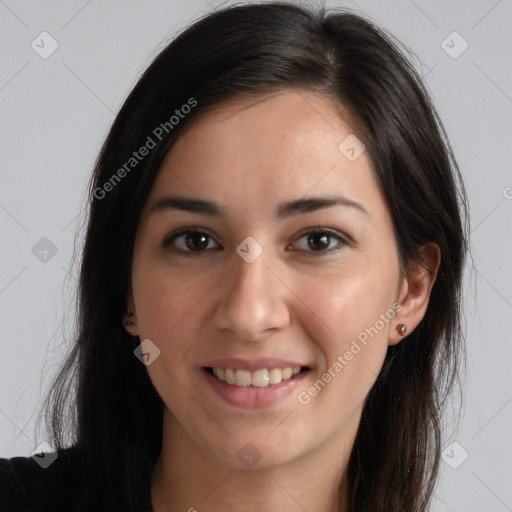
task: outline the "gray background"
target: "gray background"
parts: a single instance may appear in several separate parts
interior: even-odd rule
[[[229,2],[216,1],[24,1],[0,0],[0,150],[2,156],[0,198],[0,309],[1,329],[0,390],[0,456],[29,455],[44,438],[44,433],[34,431],[42,395],[66,351],[72,334],[76,265],[72,260],[75,233],[80,248],[85,190],[98,149],[122,102],[149,61],[173,35],[198,16]],[[466,303],[468,358],[463,415],[459,428],[449,419],[441,478],[433,511],[512,511],[512,384],[511,370],[512,348],[509,323],[512,312],[511,232],[512,208],[512,145],[511,0],[451,1],[405,0],[346,2],[327,2],[327,6],[345,6],[364,14],[391,31],[417,53],[419,67],[446,126],[465,179],[471,205],[472,241],[475,271],[468,274]],[[32,41],[50,50],[50,40],[39,35],[46,30],[57,42],[59,48],[45,60],[31,47]]]

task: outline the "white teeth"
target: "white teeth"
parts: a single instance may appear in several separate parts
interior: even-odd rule
[[[267,387],[269,384],[269,374],[268,370],[264,369],[262,370],[258,370],[252,373],[251,380],[251,384],[256,387]]]
[[[269,373],[269,376],[270,384],[276,384],[282,381],[282,373],[280,369],[271,369]]]
[[[286,380],[292,377],[293,369],[289,367],[288,367],[281,370],[282,374],[282,379],[285,380]]]
[[[235,373],[233,369],[227,368],[226,367],[225,374],[225,381],[229,384],[235,384]]]
[[[250,386],[251,384],[251,373],[250,371],[238,369],[235,373],[235,385],[240,387],[245,386]]]
[[[250,386],[263,388],[273,384],[278,384],[283,380],[287,380],[301,372],[301,367],[288,367],[284,368],[261,369],[252,372],[247,370],[226,368],[213,368],[211,372],[220,380],[232,385],[240,387],[248,387]]]

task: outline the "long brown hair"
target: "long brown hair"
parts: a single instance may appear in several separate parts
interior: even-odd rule
[[[467,244],[467,208],[463,184],[448,139],[421,79],[394,38],[362,17],[343,11],[316,10],[282,3],[261,3],[237,6],[214,12],[197,21],[169,44],[148,67],[124,103],[115,120],[98,157],[90,187],[90,209],[81,266],[76,342],[49,395],[47,412],[54,443],[60,450],[73,443],[83,454],[83,471],[90,486],[81,509],[104,510],[114,502],[118,510],[142,510],[147,502],[151,472],[161,450],[163,404],[149,380],[145,367],[132,354],[140,340],[129,336],[122,325],[130,279],[133,244],[141,212],[162,161],[185,126],[201,113],[240,95],[259,94],[278,88],[305,88],[331,97],[352,114],[367,148],[393,220],[399,251],[405,270],[409,262],[420,260],[420,248],[429,241],[437,243],[443,256],[425,317],[404,342],[389,348],[381,373],[368,395],[348,468],[351,512],[417,512],[427,510],[436,480],[440,458],[442,409],[457,377],[463,342],[461,327],[461,280]],[[127,166],[135,151],[147,144],[150,136],[155,144],[145,157]],[[170,117],[185,104],[190,106],[176,123]]]

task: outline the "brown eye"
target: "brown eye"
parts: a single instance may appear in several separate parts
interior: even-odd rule
[[[209,243],[214,240],[207,234],[195,229],[188,228],[186,229],[168,236],[163,240],[162,245],[164,247],[168,247],[172,245],[172,248],[177,252],[182,254],[191,255],[198,254],[208,249],[212,248]]]
[[[165,249],[170,247],[176,252],[188,256],[200,255],[205,251],[221,247],[206,233],[194,228],[187,228],[167,236],[162,242],[162,245]],[[306,240],[302,247],[299,247],[299,250],[306,252],[315,257],[329,254],[338,250],[343,246],[349,245],[348,241],[342,236],[336,232],[329,229],[318,227],[314,227],[302,235],[298,240]],[[214,246],[210,245],[213,241]]]
[[[330,235],[317,233],[313,233],[308,236],[307,243],[313,245],[308,245],[314,250],[323,250],[329,248]]]
[[[193,250],[197,249],[198,250],[203,250],[207,248],[208,244],[208,236],[204,234],[196,233],[189,233],[185,235],[184,242],[185,246],[189,249]]]
[[[341,246],[348,245],[348,243],[344,237],[333,231],[325,228],[316,228],[304,234],[298,239],[300,240],[305,239],[305,243],[300,250],[312,253],[311,256],[319,256],[331,253],[339,249]],[[332,244],[335,240],[337,243]]]

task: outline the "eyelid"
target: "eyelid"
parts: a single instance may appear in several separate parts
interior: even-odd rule
[[[325,234],[331,238],[337,238],[340,242],[333,248],[321,251],[316,251],[298,250],[306,253],[310,256],[316,257],[330,254],[339,250],[344,246],[353,247],[354,241],[351,237],[338,231],[320,224],[316,224],[303,229],[295,238],[293,244],[295,243],[306,235],[315,233],[320,234]],[[206,228],[191,226],[187,226],[165,236],[161,244],[163,248],[168,248],[177,237],[190,233],[196,233],[205,235],[219,245],[217,241],[211,236]],[[179,254],[190,256],[200,256],[211,249],[204,249],[196,251],[187,251],[176,248],[172,248]]]
[[[311,233],[325,233],[333,237],[337,237],[348,245],[351,245],[355,243],[352,237],[345,233],[340,231],[333,228],[328,227],[323,224],[316,224],[308,227],[303,230],[301,230],[297,236],[298,239],[305,235]]]
[[[185,234],[192,233],[203,234],[205,235],[219,245],[215,240],[213,236],[209,234],[208,230],[204,228],[196,227],[192,226],[188,226],[180,229],[165,236],[162,241],[162,247],[166,248],[177,238],[182,235],[187,235]],[[181,251],[189,253],[193,255],[193,251]],[[197,254],[201,251],[196,251]],[[179,252],[181,250],[175,249]]]
[[[321,251],[303,251],[309,256],[315,257],[326,256],[339,251],[343,246],[353,247],[354,243],[351,237],[331,228],[318,224],[306,228],[299,233],[293,243],[295,243],[306,235],[311,234],[325,234],[330,238],[336,238],[340,241],[335,246],[329,249]]]

